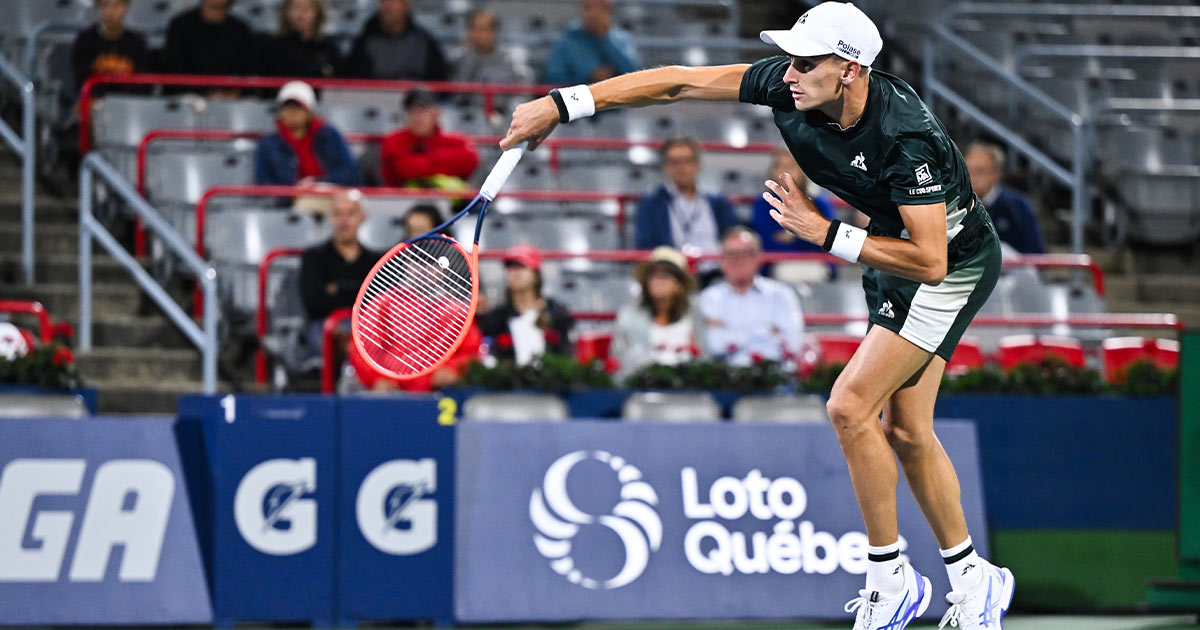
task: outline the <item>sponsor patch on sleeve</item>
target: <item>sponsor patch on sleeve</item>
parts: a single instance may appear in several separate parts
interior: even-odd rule
[[[910,196],[918,196],[940,192],[941,192],[943,188],[941,184],[932,185],[916,188],[908,189],[907,193]]]

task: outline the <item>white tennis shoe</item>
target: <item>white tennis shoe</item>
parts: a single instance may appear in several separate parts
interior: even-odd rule
[[[1002,630],[1002,619],[1010,607],[1015,583],[1013,575],[1009,569],[997,567],[986,561],[982,561],[984,565],[980,582],[973,590],[948,593],[945,598],[950,607],[938,626],[940,630],[948,625],[965,630],[985,629],[990,630]]]
[[[921,575],[905,560],[901,565],[904,575],[904,588],[900,593],[885,599],[881,597],[878,591],[859,590],[859,596],[846,603],[844,610],[848,613],[857,612],[854,630],[903,630],[917,617],[925,612],[932,596],[930,580]]]

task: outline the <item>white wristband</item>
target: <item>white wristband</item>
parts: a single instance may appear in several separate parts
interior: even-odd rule
[[[851,263],[857,262],[868,235],[867,231],[843,222],[838,228],[829,252]]]
[[[583,118],[589,117],[595,114],[595,102],[588,85],[582,84],[575,86],[560,88],[559,92],[563,99],[570,121],[574,121]]]

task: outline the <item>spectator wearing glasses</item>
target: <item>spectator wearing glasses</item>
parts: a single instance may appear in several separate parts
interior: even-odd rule
[[[328,11],[325,0],[286,0],[280,7],[280,32],[269,41],[264,61],[266,74],[274,76],[320,78],[333,77],[341,63],[341,56],[336,44],[323,33]]]
[[[127,74],[148,71],[148,50],[146,40],[140,33],[126,28],[124,23],[130,0],[97,0],[96,7],[98,19],[96,23],[78,34],[72,46],[72,66],[77,89],[81,88],[85,81],[93,75],[102,74]]]
[[[722,239],[721,264],[724,279],[701,291],[699,298],[699,308],[705,319],[706,327],[705,343],[709,354],[722,357],[735,365],[747,365],[758,359],[779,361],[798,356],[802,350],[804,326],[800,303],[796,291],[787,284],[759,275],[762,262],[762,244],[758,235],[748,228],[737,226],[727,231]]]
[[[1027,197],[1002,185],[1005,162],[1005,153],[999,145],[983,142],[972,142],[963,156],[968,169],[973,190],[980,199],[991,217],[1000,240],[1021,254],[1040,254],[1045,252],[1044,240],[1033,208]]]
[[[574,320],[563,305],[543,294],[541,269],[542,259],[537,250],[527,245],[520,245],[509,249],[504,258],[506,287],[504,300],[479,316],[477,322],[483,335],[492,339],[491,354],[501,360],[513,360],[518,365],[527,365],[545,353],[570,355],[572,351],[571,336]]]
[[[197,7],[177,15],[168,25],[165,44],[162,53],[162,65],[167,72],[183,74],[218,75],[252,75],[259,70],[260,51],[254,34],[246,23],[229,14],[234,0],[201,0]]]
[[[638,249],[651,249],[661,246],[673,247],[690,256],[719,252],[719,235],[737,223],[732,204],[724,196],[702,193],[697,185],[701,156],[700,144],[692,138],[676,137],[666,141],[659,150],[665,183],[641,201],[636,211],[635,244]]]
[[[822,248],[798,238],[780,225],[770,214],[772,207],[765,199],[760,197],[752,208],[751,226],[761,239],[763,251],[772,252],[822,252]],[[783,176],[786,173],[791,175],[799,190],[804,190],[808,180],[789,150],[785,147],[779,147],[773,153],[768,179],[775,181],[784,181]],[[836,218],[833,208],[826,196],[820,195],[812,198],[814,204],[822,216],[829,219]]]
[[[291,81],[283,86],[277,96],[277,131],[260,139],[256,152],[255,181],[261,185],[305,185],[322,182],[351,186],[359,184],[360,178],[358,167],[344,139],[338,131],[313,114],[316,98],[312,87],[302,81]]]
[[[702,353],[704,334],[703,318],[695,307],[692,295],[696,282],[688,271],[686,258],[677,249],[661,246],[652,251],[650,260],[637,267],[636,278],[641,288],[640,295],[618,311],[610,353],[618,364],[617,377],[622,378],[642,367],[651,364],[674,365],[684,362]]]

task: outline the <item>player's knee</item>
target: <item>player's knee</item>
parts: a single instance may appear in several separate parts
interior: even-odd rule
[[[860,429],[869,415],[869,409],[864,409],[861,399],[851,393],[835,390],[826,404],[826,409],[829,417],[834,427],[840,435]]]
[[[932,445],[935,438],[931,430],[914,430],[892,423],[887,423],[884,427],[885,435],[891,448],[902,458],[926,452]]]

